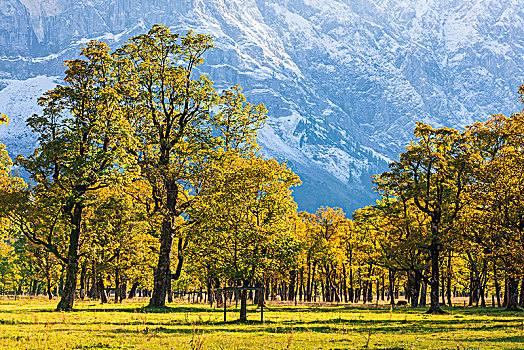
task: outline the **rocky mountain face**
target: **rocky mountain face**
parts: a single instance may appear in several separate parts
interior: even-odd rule
[[[188,29],[214,35],[216,47],[207,57],[201,71],[211,77],[219,88],[240,84],[251,103],[265,102],[270,118],[259,136],[266,155],[288,160],[289,165],[302,177],[303,185],[294,192],[301,209],[314,210],[321,205],[340,206],[348,212],[373,202],[370,176],[385,169],[410,140],[415,121],[458,127],[483,119],[494,113],[510,113],[522,109],[517,105],[516,90],[524,81],[524,0],[177,0],[0,0],[0,111],[11,116],[10,126],[0,128],[0,140],[8,145],[11,154],[30,153],[37,143],[25,126],[25,118],[37,111],[36,98],[60,81],[64,69],[62,61],[77,56],[79,47],[91,39],[105,40],[112,47],[120,46],[130,36],[144,32],[155,23],[163,23],[184,34]]]

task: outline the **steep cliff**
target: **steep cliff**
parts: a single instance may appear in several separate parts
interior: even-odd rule
[[[163,23],[182,33],[190,29],[215,36],[216,47],[208,56],[201,72],[209,74],[219,88],[240,83],[250,101],[266,103],[271,117],[259,136],[267,155],[286,159],[301,176],[305,184],[294,192],[301,208],[312,210],[321,205],[337,205],[349,210],[371,203],[374,199],[369,178],[371,174],[384,170],[409,141],[415,121],[420,120],[433,124],[459,127],[499,112],[506,113],[517,111],[516,94],[518,86],[524,82],[524,3],[520,0],[474,0],[470,1],[420,0],[157,0],[0,0],[0,88],[0,111],[11,116],[11,126],[0,129],[0,139],[7,144],[12,154],[29,152],[36,142],[24,127],[23,119],[37,111],[35,99],[63,75],[62,60],[76,56],[79,46],[91,39],[105,40],[112,46],[118,46],[131,36],[145,31],[155,23]]]

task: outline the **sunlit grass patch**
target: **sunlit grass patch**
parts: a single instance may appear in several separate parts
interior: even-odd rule
[[[261,324],[259,310],[250,305],[247,323],[237,323],[238,309],[228,307],[228,322],[223,322],[223,309],[211,308],[207,305],[170,304],[168,308],[153,310],[146,308],[146,301],[104,305],[91,301],[77,302],[75,311],[70,313],[54,312],[56,301],[51,302],[42,299],[0,300],[0,347],[6,349],[240,349],[469,349],[524,349],[524,314],[493,309],[448,309],[448,315],[426,315],[422,309],[413,310],[406,308],[392,310],[384,306],[373,308],[347,307],[318,307],[269,305],[264,312],[265,322]]]

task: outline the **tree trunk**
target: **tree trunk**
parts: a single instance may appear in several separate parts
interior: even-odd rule
[[[394,290],[395,280],[395,270],[393,269],[388,269],[389,275],[389,287],[388,294],[389,292],[390,302],[391,306],[395,306]]]
[[[119,290],[120,296],[120,301],[121,301],[127,298],[127,292],[128,282],[126,281],[122,283],[121,282],[121,286]]]
[[[168,303],[172,303],[173,301],[173,295],[171,279],[171,272],[169,275],[169,281],[167,287],[168,287],[167,294],[168,299]]]
[[[381,296],[381,300],[384,301],[385,299],[385,277],[383,272],[382,274],[382,283]],[[377,298],[378,300],[378,297]]]
[[[481,298],[481,306],[482,308],[486,308],[485,294],[487,281],[487,273],[488,265],[486,261],[484,259],[481,275],[478,282],[479,284],[479,291]],[[484,278],[484,283],[482,283],[482,275]]]
[[[86,259],[81,266],[80,279],[80,299],[83,300],[84,300],[85,296],[85,288],[87,276],[86,275],[87,269],[87,265],[88,261]]]
[[[53,297],[51,289],[51,280],[49,276],[47,279],[47,294],[50,301],[51,299],[52,301]]]
[[[62,263],[62,265],[59,282],[57,294],[62,297],[64,285],[64,276],[66,269],[66,268]]]
[[[139,285],[138,281],[137,283],[136,281],[132,286],[130,291],[128,295],[128,299],[129,297],[130,299],[135,297],[136,295],[137,289]]]
[[[255,302],[259,307],[263,307],[264,305],[265,299],[265,295],[264,290],[256,290],[255,293]],[[265,285],[261,282],[258,282],[254,285],[259,288],[263,288],[264,286]]]
[[[79,242],[81,234],[81,227],[83,204],[79,203],[75,203],[73,210],[73,214],[71,220],[72,226],[69,239],[68,260],[66,270],[66,277],[60,301],[57,306],[56,311],[72,311],[76,290],[77,276],[79,268]]]
[[[206,285],[208,302],[211,308],[214,302],[213,293],[212,289],[213,289],[211,276],[210,278],[209,275],[206,279]]]
[[[322,295],[324,303],[326,301],[326,297],[325,286],[324,279],[321,278],[320,280],[321,286]]]
[[[506,307],[507,307],[508,303],[509,295],[508,297],[509,288],[508,283],[508,279],[506,276],[505,281],[504,295],[503,302],[503,306]]]
[[[364,281],[362,288],[362,292],[363,304],[366,304],[367,300],[367,298],[368,292],[367,294],[368,282],[366,281]]]
[[[304,269],[305,268],[301,267],[300,272],[300,277],[299,275],[300,280],[300,284],[298,293],[299,295],[299,300],[301,303],[303,299],[304,289],[304,274],[303,276]]]
[[[354,287],[353,270],[351,264],[351,250],[350,252],[350,261],[349,272],[350,286],[348,298],[351,303],[355,302],[355,292]]]
[[[91,287],[89,292],[90,298],[95,299],[99,299],[100,297],[99,289],[98,284],[97,278],[95,274],[93,274],[91,283],[92,281]]]
[[[165,179],[164,184],[166,195],[166,200],[165,204],[170,214],[165,216],[162,223],[158,263],[155,272],[154,281],[153,294],[150,300],[149,307],[161,307],[165,306],[166,296],[168,289],[168,283],[171,283],[170,272],[170,267],[174,228],[173,228],[177,203],[178,197],[178,189],[177,184],[169,179]],[[177,279],[180,273],[183,261],[181,252],[182,246],[181,238],[180,237],[178,254],[179,262],[173,279]],[[169,159],[169,155],[167,154],[160,158],[166,158],[160,161],[161,165],[167,166]]]
[[[308,268],[307,273],[306,292],[305,301],[311,302],[311,264],[308,256],[307,261],[307,266]]]
[[[114,299],[115,303],[118,303],[119,301],[119,295],[120,281],[120,277],[119,270],[120,269],[116,268],[115,275],[115,288]]]
[[[474,281],[473,274],[473,270],[470,270],[470,278],[469,285],[468,302],[468,306],[472,306],[473,304],[475,286]]]
[[[309,299],[308,301],[312,302],[312,297],[313,295],[313,300],[316,301],[316,284],[315,279],[316,265],[316,261],[314,261],[313,264],[312,268],[311,281],[311,288],[310,292]]]
[[[430,245],[431,261],[431,280],[430,303],[430,308],[427,313],[430,314],[444,314],[445,312],[440,308],[439,301],[439,286],[440,282],[439,273],[439,250],[438,243],[434,239]],[[433,224],[433,227],[435,236],[438,236],[438,228],[436,224]]]
[[[108,303],[108,298],[104,284],[103,279],[100,277],[98,280],[98,289],[99,291],[102,304],[107,303]]]
[[[369,283],[368,286],[368,295],[367,299],[370,304],[373,300],[373,293],[372,282],[371,278],[373,274],[374,270],[374,268],[372,264],[370,264],[368,272]]]
[[[446,304],[445,293],[445,277],[446,277],[444,273],[441,276],[441,288],[440,292],[442,301],[443,306],[444,305]]]
[[[175,280],[175,281],[179,279],[181,274],[184,260],[182,252],[184,248],[184,240],[181,236],[178,240],[177,257],[177,266],[175,270],[175,273],[170,275],[170,280]]]
[[[422,277],[421,281],[420,286],[421,284],[420,293],[420,297],[419,306],[425,307],[426,306],[427,298],[427,282]]]
[[[376,298],[377,304],[378,304],[380,297],[380,281],[381,280],[377,279],[376,284]]]
[[[496,295],[497,303],[498,308],[501,308],[501,302],[500,297],[501,289],[500,285],[498,281],[496,265],[496,262],[493,263],[494,273],[494,283]]]
[[[451,294],[451,290],[452,270],[452,253],[450,250],[448,260],[448,265],[447,284],[446,288],[447,299],[449,307],[452,307]]]
[[[172,219],[168,217],[164,219],[162,226],[162,231],[160,241],[160,246],[158,263],[155,272],[153,294],[149,303],[149,307],[161,307],[165,306],[166,296],[168,288],[168,283],[171,283],[170,276],[170,265],[172,244],[173,238]]]
[[[330,271],[328,266],[324,265],[325,276],[325,283],[322,284],[323,297],[325,302],[331,302],[331,298],[330,283]]]
[[[290,270],[290,279],[288,291],[288,300],[293,301],[295,297],[295,288],[297,272],[296,270],[292,270],[291,272]]]
[[[37,280],[33,279],[31,279],[30,286],[30,292],[29,290],[30,295],[35,296],[37,293],[38,288],[39,290],[39,282]]]
[[[97,282],[96,275],[97,277],[97,268],[95,263],[93,260],[92,264],[91,273],[91,287],[88,291],[88,297],[92,299],[98,299],[99,297]]]
[[[507,300],[506,309],[509,310],[517,310],[518,308],[518,291],[519,283],[518,279],[510,275],[507,279]]]
[[[347,278],[345,264],[342,264],[343,272],[342,270],[343,274],[342,288],[343,290],[344,302],[347,303],[348,301],[347,284]]]
[[[407,296],[409,301],[411,302],[411,307],[415,308],[419,306],[419,301],[421,285],[421,280],[422,276],[420,272],[413,269],[412,273],[409,274],[408,279],[408,283],[406,296]]]
[[[524,278],[522,278],[521,283],[520,290],[520,294],[519,305],[520,307],[524,307]]]
[[[246,322],[247,320],[247,291],[245,290],[241,290],[240,293],[240,299],[241,303],[240,310],[240,322]],[[243,287],[247,287],[247,284],[244,280],[243,285]]]

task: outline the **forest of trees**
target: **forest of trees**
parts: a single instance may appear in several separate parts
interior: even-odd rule
[[[469,305],[524,308],[524,113],[494,116],[460,130],[417,123],[413,141],[387,171],[372,179],[381,198],[376,204],[355,211],[350,220],[340,208],[321,207],[315,213],[299,212],[291,191],[301,180],[282,162],[262,157],[255,137],[267,118],[265,106],[247,103],[238,86],[218,93],[207,76],[195,76],[206,52],[213,47],[212,38],[205,35],[178,35],[157,24],[147,33],[132,38],[114,52],[105,43],[92,41],[81,51],[81,58],[66,62],[65,86],[58,86],[38,99],[44,113],[30,117],[27,123],[39,138],[39,147],[28,157],[18,156],[14,163],[31,175],[30,186],[17,176],[4,145],[0,145],[0,294],[46,294],[49,298],[60,297],[57,310],[72,310],[75,299],[91,298],[109,302],[108,290],[116,302],[139,295],[150,297],[150,307],[161,307],[177,292],[198,291],[202,293],[225,287],[265,287],[265,296],[257,293],[260,300],[350,303],[370,303],[386,300],[395,306],[401,296],[413,307],[429,305],[429,313],[442,313],[441,304],[451,305],[453,296],[469,296]],[[518,92],[524,103],[524,84]],[[244,305],[247,297],[245,291],[239,295]],[[0,123],[8,123],[7,117],[0,114]]]

